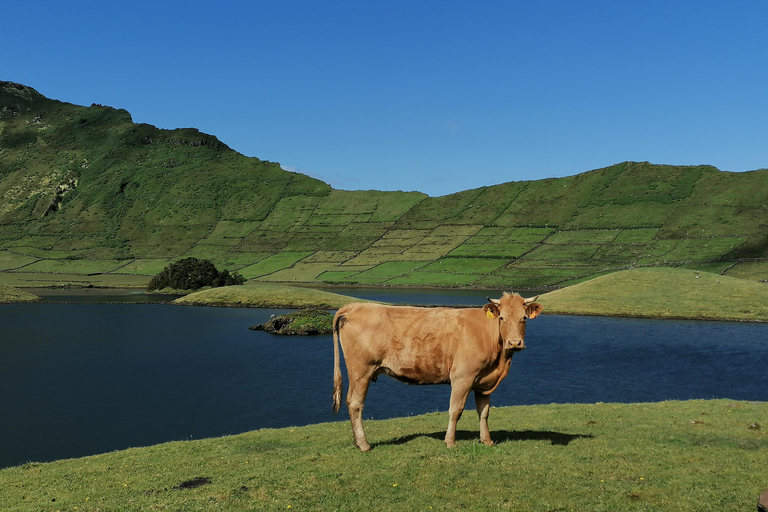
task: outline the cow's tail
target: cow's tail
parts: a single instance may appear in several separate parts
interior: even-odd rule
[[[341,311],[337,311],[333,321],[333,334],[334,356],[334,371],[333,376],[334,380],[333,397],[333,409],[334,413],[338,413],[341,404],[342,394],[342,377],[340,367],[339,338],[339,329],[343,326],[345,319]]]

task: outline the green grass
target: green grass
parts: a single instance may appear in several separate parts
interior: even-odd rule
[[[289,268],[278,271],[262,277],[258,278],[259,281],[282,282],[311,282],[316,281],[317,277],[325,272],[339,269],[338,264],[332,263],[308,263],[301,261]]]
[[[645,268],[608,274],[579,284],[542,295],[539,300],[547,313],[566,314],[641,317],[752,321],[768,321],[768,285],[689,269]]]
[[[14,270],[32,263],[38,260],[36,257],[9,251],[0,251],[0,271]]]
[[[547,244],[582,244],[609,243],[613,241],[621,231],[619,230],[590,230],[561,231],[554,234],[547,239]]]
[[[73,274],[105,274],[113,271],[128,263],[127,261],[107,260],[80,260],[58,259],[56,260],[42,260],[32,263],[24,268],[24,271],[31,272]]]
[[[459,258],[453,257],[438,260],[423,267],[422,270],[428,272],[447,272],[463,274],[485,274],[493,271],[509,263],[509,259],[473,258]]]
[[[462,274],[443,272],[433,272],[418,270],[403,276],[394,278],[385,282],[389,285],[408,286],[424,286],[435,285],[447,287],[461,287],[470,285],[483,275],[478,273],[474,274]]]
[[[355,278],[361,278],[380,282],[409,273],[423,266],[423,262],[397,261],[390,261],[381,264],[355,275]]]
[[[32,294],[19,290],[14,287],[4,284],[0,284],[0,303],[36,302],[40,300],[40,298]]]
[[[161,259],[138,259],[132,261],[113,272],[118,273],[133,274],[150,276],[151,277],[161,272],[170,262],[169,260]]]
[[[252,265],[243,268],[239,271],[245,278],[250,278],[262,276],[290,267],[311,253],[307,252],[285,252],[270,256]]]
[[[534,260],[550,260],[555,261],[588,260],[593,257],[601,246],[588,244],[578,245],[554,245],[546,244],[538,247],[527,255],[527,259]]]
[[[475,413],[467,412],[459,423],[458,448],[448,451],[441,442],[447,420],[445,412],[381,421],[364,422],[373,451],[361,454],[352,445],[348,421],[282,429],[266,429],[228,437],[170,443],[45,464],[31,464],[0,470],[3,509],[10,510],[177,510],[194,511],[239,510],[413,510],[620,511],[754,510],[757,499],[768,480],[768,407],[766,403],[694,400],[641,404],[571,404],[492,408],[490,422],[493,448],[479,444]],[[199,478],[211,483],[191,488],[182,485]]]
[[[33,272],[1,272],[0,277],[0,283],[21,288],[72,287],[136,288],[145,289],[151,276],[141,275],[117,274],[76,275],[72,274],[61,274]]]
[[[216,305],[296,309],[310,307],[315,307],[327,309],[336,309],[350,302],[366,302],[366,301],[326,291],[271,283],[246,283],[245,285],[231,286],[214,288],[189,294],[174,301],[177,304],[183,305],[218,306]]]
[[[758,261],[754,262],[750,261],[745,261],[728,268],[725,271],[725,275],[732,277],[746,279],[768,283],[768,261]]]

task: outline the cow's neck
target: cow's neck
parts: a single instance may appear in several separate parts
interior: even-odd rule
[[[503,379],[508,375],[511,363],[512,355],[513,357],[515,351],[503,348],[503,340],[502,345],[498,361],[499,361],[496,371],[498,372],[498,379],[491,389],[481,392],[485,395],[489,395],[493,393]]]

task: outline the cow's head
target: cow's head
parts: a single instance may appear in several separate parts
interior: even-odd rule
[[[532,319],[539,315],[543,309],[541,305],[535,302],[538,296],[526,299],[517,294],[504,293],[501,299],[488,299],[489,303],[483,308],[489,318],[499,322],[499,332],[505,349],[516,350],[521,350],[525,348],[524,340],[527,320]]]

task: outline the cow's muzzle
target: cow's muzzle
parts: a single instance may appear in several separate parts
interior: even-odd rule
[[[505,343],[505,348],[511,350],[521,350],[525,349],[525,347],[524,340],[506,340]]]

